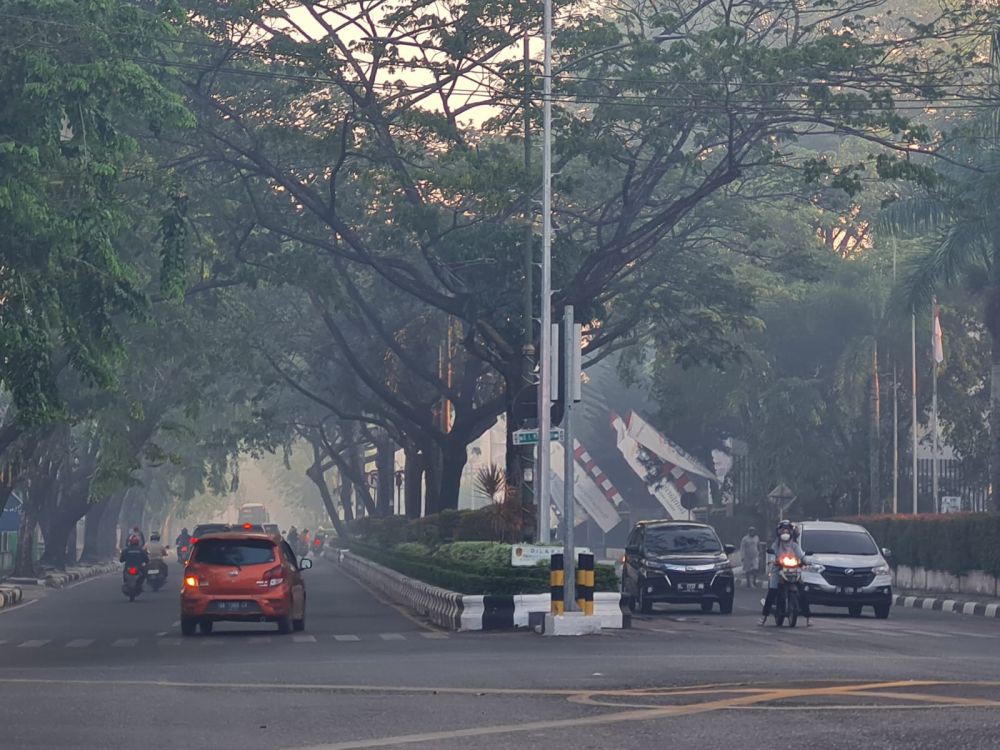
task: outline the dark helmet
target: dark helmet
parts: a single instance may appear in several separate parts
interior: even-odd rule
[[[127,547],[140,547],[140,540],[139,535],[133,534],[128,537],[127,542]]]
[[[159,532],[153,531],[150,535],[150,540],[154,542],[156,542],[160,541],[161,537]]]
[[[186,535],[190,534],[189,533],[187,528],[185,527],[181,529],[181,534]]]

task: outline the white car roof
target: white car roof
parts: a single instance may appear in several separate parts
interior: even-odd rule
[[[840,522],[824,521],[803,521],[798,524],[800,530],[814,530],[831,531],[854,532],[868,533],[866,529],[860,525]]]

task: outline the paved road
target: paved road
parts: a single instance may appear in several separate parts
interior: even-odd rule
[[[429,629],[381,601],[322,560],[308,575],[310,611],[306,633],[280,637],[268,626],[225,626],[208,637],[179,638],[175,584],[130,604],[119,594],[116,576],[95,579],[0,615],[0,747],[16,750],[110,750],[129,747],[295,750],[508,748],[528,745],[558,749],[772,747],[845,748],[986,748],[1000,746],[1000,624],[983,618],[900,609],[888,621],[840,616],[817,617],[809,630],[756,627],[756,593],[742,591],[731,617],[669,608],[637,619],[635,629],[588,639],[545,639],[528,633],[456,634]]]

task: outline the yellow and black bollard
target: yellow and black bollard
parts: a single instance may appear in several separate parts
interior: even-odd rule
[[[593,554],[579,553],[576,576],[576,590],[578,610],[589,616],[594,614],[595,565],[595,559]]]
[[[563,553],[551,554],[550,573],[551,612],[554,616],[563,614],[565,610],[564,593],[565,581],[564,560]]]

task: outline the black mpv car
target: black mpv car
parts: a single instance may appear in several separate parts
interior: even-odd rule
[[[699,603],[703,612],[710,612],[716,602],[722,614],[732,613],[734,590],[734,574],[727,556],[736,549],[731,545],[723,545],[713,528],[705,524],[683,521],[641,521],[635,526],[628,539],[622,574],[622,591],[632,611],[651,612],[653,602],[682,603]]]

